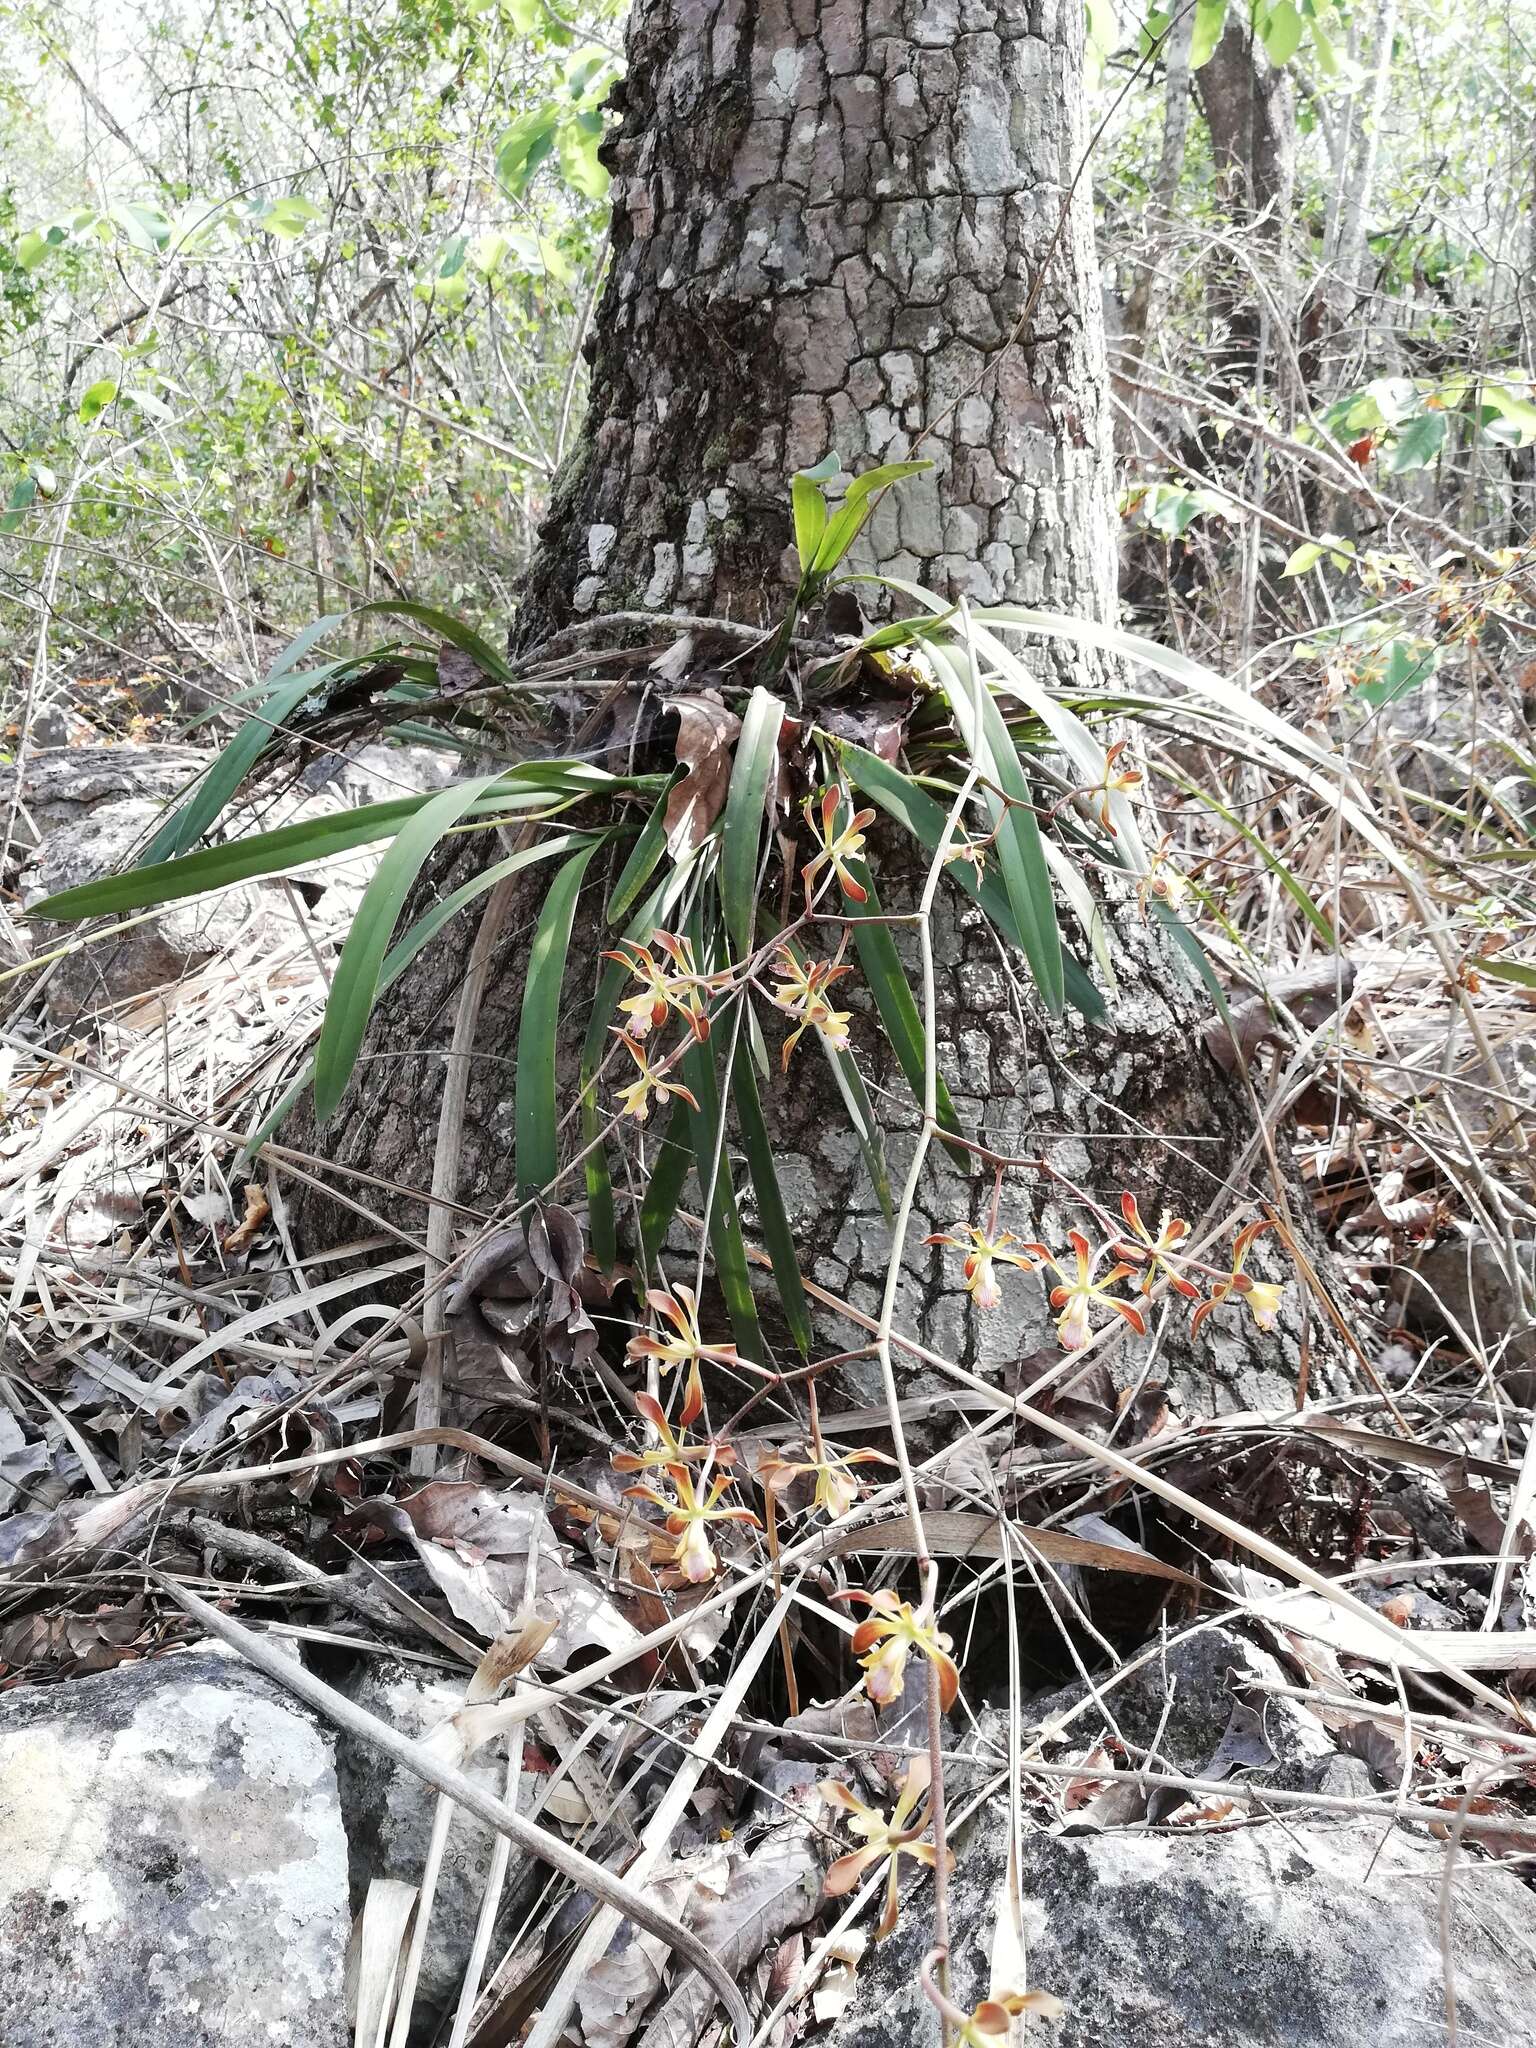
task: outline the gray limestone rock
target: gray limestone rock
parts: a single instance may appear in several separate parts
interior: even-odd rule
[[[253,917],[282,900],[269,886],[255,885],[173,904],[157,916],[124,932],[120,937],[85,946],[56,962],[45,990],[50,1013],[61,1022],[174,983],[247,934]],[[48,834],[22,874],[21,891],[25,905],[131,866],[164,816],[162,805],[142,796],[108,803]],[[43,950],[73,927],[41,924],[33,945]]]
[[[1536,2008],[1536,1903],[1521,1879],[1461,1849],[1451,1887],[1449,1945],[1459,2033],[1449,2032],[1438,1902],[1447,1849],[1376,1822],[1296,1823],[1288,1817],[1216,1832],[1120,1830],[1097,1834],[1027,1836],[1021,1870],[1030,1984],[1065,2001],[1060,2019],[1029,2021],[1027,2039],[1042,2048],[1431,2048],[1454,2039],[1502,2048],[1528,2041]],[[916,1974],[932,1934],[927,1894],[913,1900],[895,1934],[861,1963],[855,1998],[824,2048],[887,2048],[887,2043],[936,2039],[933,2014]],[[950,1907],[956,1996],[967,2007],[988,1993],[988,1960],[1006,1860],[1007,1807],[1003,1800],[961,1844]]]
[[[0,2036],[8,2048],[124,2048],[156,2040],[187,2048],[342,2048],[349,2039],[342,1977],[349,1924],[346,1857],[331,1740],[305,1711],[270,1683],[219,1653],[198,1651],[138,1663],[56,1687],[20,1689],[0,1698]]]
[[[179,744],[135,745],[125,744],[43,748],[29,755],[23,768],[17,828],[22,844],[34,845],[61,827],[75,824],[104,806],[134,799],[164,805],[184,790],[212,758],[210,750]],[[9,813],[17,770],[0,767],[0,806]]]
[[[1510,1363],[1536,1364],[1536,1328],[1511,1285],[1505,1267],[1502,1247],[1498,1253],[1479,1227],[1468,1225],[1444,1233],[1430,1249],[1415,1256],[1396,1282],[1404,1321],[1424,1334],[1462,1333],[1471,1344]],[[1528,1296],[1536,1300],[1536,1245],[1528,1237],[1515,1243],[1523,1268],[1523,1284]]]
[[[343,1815],[350,1847],[353,1905],[360,1911],[372,1878],[388,1878],[414,1885],[420,1882],[437,1796],[430,1787],[374,1747],[343,1734],[337,1745]],[[437,1888],[417,1996],[417,2020],[439,2014],[457,1998],[491,1864],[495,1833],[469,1815],[454,1816]],[[464,1703],[464,1682],[390,1660],[361,1663],[343,1687],[359,1705],[413,1738],[423,1737]],[[505,1794],[506,1744],[498,1740],[472,1756],[462,1767],[486,1792],[499,1799]],[[510,1929],[522,1887],[518,1881],[527,1859],[514,1847],[500,1925]]]

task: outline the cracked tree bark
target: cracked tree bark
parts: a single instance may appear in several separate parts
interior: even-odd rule
[[[716,609],[753,624],[777,618],[785,597],[789,475],[835,448],[849,469],[906,457],[924,427],[936,471],[885,497],[869,531],[868,565],[991,601],[1047,602],[1100,614],[1110,601],[1113,550],[1105,466],[1102,345],[1088,203],[1076,205],[1040,293],[1030,335],[1001,357],[1051,243],[1086,140],[1074,0],[656,0],[634,12],[621,121],[605,152],[615,180],[610,275],[594,327],[590,426],[558,487],[519,627],[525,642],[585,614],[639,608]]]
[[[606,611],[688,609],[768,624],[787,602],[788,475],[834,448],[852,471],[923,448],[937,467],[882,499],[859,565],[983,601],[1022,601],[1102,619],[1112,615],[1116,555],[1104,349],[1086,180],[1061,221],[1085,143],[1079,0],[638,0],[620,123],[606,150],[613,176],[612,265],[594,330],[590,415],[554,500],[517,629],[522,644]],[[1107,904],[1116,973],[1111,1029],[1049,1025],[977,916],[946,888],[935,937],[940,983],[940,1059],[963,1117],[998,1150],[1044,1152],[1107,1201],[1128,1185],[1153,1209],[1169,1198],[1191,1215],[1254,1191],[1247,1102],[1199,1043],[1208,1008],[1124,897]],[[455,995],[474,938],[472,919],[449,930],[383,1002],[355,1085],[331,1129],[295,1140],[411,1189],[427,1186]],[[813,1083],[805,1054],[765,1106],[809,1275],[870,1310],[889,1256],[889,1236],[841,1108]],[[971,1315],[954,1256],[917,1242],[926,1232],[985,1217],[991,1176],[959,1177],[939,1156],[904,1256],[902,1327],[936,1350],[985,1370],[1054,1343],[1041,1287],[1021,1276],[992,1318]],[[459,1165],[461,1197],[488,1209],[510,1195],[511,1078],[524,948],[538,901],[532,887],[505,929],[485,999]],[[1171,1326],[1153,1374],[1180,1379],[1193,1406],[1281,1400],[1294,1378],[1295,1333],[1260,1346],[1232,1314],[1214,1318],[1197,1360]],[[893,1172],[913,1137],[911,1102],[855,996],[855,1045],[889,1113]],[[1060,1235],[1073,1218],[1012,1177],[1002,1221],[1025,1236]],[[582,899],[576,944],[592,958],[603,941],[596,875]],[[301,1191],[297,1221],[311,1245],[344,1230]],[[1037,277],[1030,331],[1005,348]],[[465,878],[464,854],[431,878],[439,890]],[[1133,1381],[1148,1360],[1122,1353],[1121,1378]],[[896,909],[901,877],[887,867],[882,892]],[[873,1398],[855,1370],[844,1393]],[[829,1349],[851,1341],[829,1322]]]

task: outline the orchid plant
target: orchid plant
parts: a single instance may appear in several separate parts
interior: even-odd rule
[[[933,1843],[921,1840],[931,1817],[926,1811],[914,1818],[918,1805],[928,1796],[933,1781],[928,1757],[917,1756],[908,1767],[897,1801],[888,1817],[866,1804],[844,1783],[834,1780],[821,1784],[822,1797],[849,1815],[849,1831],[862,1839],[863,1846],[836,1859],[826,1875],[825,1888],[828,1897],[842,1897],[855,1888],[867,1872],[885,1860],[887,1873],[883,1910],[874,1934],[877,1941],[885,1939],[897,1926],[902,1857],[932,1869],[938,1866],[938,1851]],[[943,1864],[947,1873],[954,1868],[954,1855],[946,1850]]]

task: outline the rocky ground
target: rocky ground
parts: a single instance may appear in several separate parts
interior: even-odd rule
[[[12,1004],[4,1023],[0,1198],[10,1308],[0,1414],[0,2041],[25,2048],[168,2035],[186,2047],[569,2040],[586,2048],[684,2048],[718,2038],[722,2010],[670,1938],[602,1920],[605,1895],[551,1866],[560,1844],[636,1881],[672,1929],[694,1930],[747,1995],[757,2048],[937,2037],[923,1975],[937,1937],[933,1874],[904,1856],[896,1931],[874,1939],[884,1872],[836,1875],[857,1837],[822,1788],[835,1779],[883,1814],[930,1740],[921,1684],[877,1716],[845,1651],[849,1556],[791,1511],[783,1535],[811,1617],[796,1626],[807,1697],[785,1700],[755,1552],[724,1546],[736,1598],[669,1608],[619,1533],[618,1414],[560,1384],[547,1411],[505,1373],[468,1388],[437,1479],[413,1482],[399,1418],[421,1339],[386,1303],[420,1254],[377,1232],[319,1263],[295,1256],[277,1178],[239,1155],[312,1032],[367,866],[356,859],[161,915],[72,951],[21,915],[30,902],[130,859],[207,749],[103,739],[38,752],[7,788]],[[970,1589],[953,1615],[963,1696],[944,1724],[950,1994],[962,2019],[990,1992],[1037,1990],[1022,2037],[1067,2048],[1347,2048],[1525,2041],[1536,2018],[1536,1759],[1530,1330],[1516,1324],[1483,1228],[1470,1213],[1419,1214],[1407,1154],[1381,1134],[1344,1157],[1322,1124],[1304,1142],[1320,1207],[1375,1334],[1353,1392],[1294,1411],[1205,1419],[1141,1401],[1129,1479],[1022,1434],[1003,1449],[962,1413],[954,1453],[1019,1534],[999,1552],[987,1513],[934,1520]],[[378,746],[263,799],[264,824],[433,783],[441,758]],[[1261,1575],[1210,1518],[1230,1510],[1360,1596],[1363,1614]],[[540,1832],[511,1844],[419,1775],[445,1760]],[[1365,984],[1397,990],[1397,1050],[1412,1046],[1417,960],[1360,946]],[[1115,1425],[1090,1383],[1059,1411],[1099,1442]],[[517,1671],[531,1588],[551,1630]],[[318,1712],[286,1680],[308,1671],[332,1690]],[[1519,1011],[1502,1049],[1522,1087]],[[887,1488],[853,1516],[901,1513]],[[561,1453],[541,1466],[538,1429],[552,1424]],[[875,1567],[898,1584],[900,1542]]]

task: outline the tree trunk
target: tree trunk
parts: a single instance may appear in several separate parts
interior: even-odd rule
[[[921,433],[937,469],[885,498],[870,530],[869,565],[988,601],[1048,602],[1101,615],[1110,601],[1113,563],[1101,327],[1086,190],[1048,264],[1029,330],[1003,355],[1057,230],[1085,142],[1075,0],[826,0],[642,0],[632,16],[621,122],[604,151],[614,177],[610,275],[593,329],[590,425],[558,484],[518,630],[524,644],[583,616],[638,607],[719,611],[751,624],[777,619],[786,598],[789,475],[835,449],[849,470],[908,456]]]
[[[1191,100],[1191,60],[1195,11],[1192,5],[1177,16],[1168,31],[1165,90],[1165,112],[1158,168],[1153,183],[1148,210],[1154,227],[1149,247],[1126,306],[1122,329],[1128,355],[1139,360],[1144,354],[1147,337],[1155,328],[1167,290],[1159,267],[1167,251],[1167,233],[1177,199],[1186,154]]]
[[[612,265],[594,332],[590,415],[555,494],[518,635],[525,645],[607,611],[689,609],[768,624],[788,601],[789,474],[835,448],[850,470],[922,449],[938,467],[886,495],[868,531],[864,565],[986,600],[1022,600],[1102,619],[1111,615],[1115,554],[1107,385],[1086,181],[1057,235],[1084,144],[1079,0],[639,0],[631,24],[622,121],[607,149],[615,176]],[[1236,1167],[1250,1121],[1244,1100],[1200,1043],[1208,1009],[1119,885],[1111,882],[1112,1026],[1048,1025],[982,921],[946,883],[936,921],[939,1051],[962,1121],[999,1150],[1042,1152],[1108,1202],[1129,1185],[1154,1212],[1165,1197],[1198,1217]],[[473,939],[473,918],[451,927],[382,1004],[352,1093],[314,1148],[410,1190],[428,1185],[452,1010]],[[891,1243],[845,1115],[804,1049],[787,1083],[764,1091],[773,1144],[808,1274],[867,1312],[877,1301]],[[1022,1278],[990,1319],[971,1314],[955,1255],[918,1243],[927,1232],[986,1217],[991,1175],[964,1176],[936,1157],[905,1249],[901,1328],[978,1369],[1054,1346],[1041,1287]],[[538,897],[532,886],[508,919],[488,979],[457,1166],[459,1195],[487,1210],[509,1198],[510,1081],[526,938]],[[1182,1372],[1196,1404],[1281,1398],[1292,1377],[1279,1342],[1260,1352],[1229,1315],[1196,1366],[1173,1328],[1154,1375]],[[877,1089],[898,1176],[915,1127],[909,1098],[855,994],[855,1049]],[[1024,1235],[1060,1234],[1075,1218],[1013,1175],[1002,1222]],[[581,901],[573,960],[602,946],[601,892],[590,883]],[[339,1226],[300,1191],[299,1224],[311,1245]],[[1005,348],[1036,279],[1041,285],[1029,331]],[[870,1369],[854,1373],[844,1397],[876,1398]],[[439,891],[465,878],[464,854],[431,878]],[[896,863],[881,872],[887,909],[900,907]],[[829,1350],[862,1341],[829,1317]],[[419,1229],[417,1203],[393,1219]]]
[[[1297,144],[1293,85],[1287,68],[1273,65],[1254,35],[1245,9],[1232,8],[1213,54],[1196,76],[1218,174],[1224,179],[1238,219],[1261,223],[1266,238],[1278,244],[1285,236],[1295,176]]]
[[[1373,199],[1382,128],[1388,103],[1398,0],[1378,0],[1373,38],[1374,54],[1368,100],[1362,111],[1362,124],[1341,211],[1335,263],[1341,318],[1347,321],[1369,286],[1367,232]]]
[[[1218,174],[1225,186],[1235,229],[1244,230],[1246,260],[1213,261],[1209,289],[1211,308],[1227,334],[1214,351],[1217,387],[1233,393],[1264,379],[1269,308],[1264,304],[1263,284],[1285,306],[1290,298],[1287,242],[1296,164],[1297,135],[1293,85],[1289,69],[1271,64],[1243,9],[1233,8],[1210,60],[1195,75]]]

